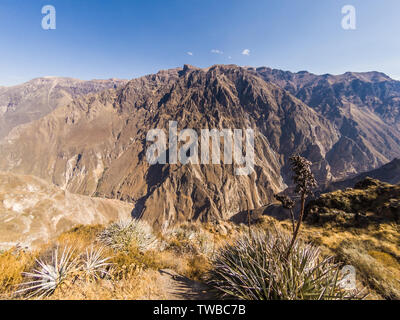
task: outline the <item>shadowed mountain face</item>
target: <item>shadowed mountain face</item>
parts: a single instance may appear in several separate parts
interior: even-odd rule
[[[113,79],[107,80],[100,80],[84,81],[70,78],[48,77],[35,79],[21,85],[9,87],[0,87],[0,139],[7,135],[15,126],[33,121],[38,119],[60,106],[68,104],[75,98],[79,96],[97,92],[118,86],[125,83],[125,80],[117,80]]]
[[[68,105],[61,106],[45,117],[24,126],[15,128],[0,144],[0,170],[35,175],[75,193],[113,198],[135,203],[133,215],[143,217],[157,227],[166,227],[179,221],[198,220],[228,219],[238,212],[263,206],[271,202],[274,193],[284,190],[290,182],[288,159],[294,153],[299,153],[314,163],[313,170],[321,184],[353,173],[371,169],[400,154],[398,130],[375,109],[352,102],[343,107],[343,100],[318,104],[300,94],[300,84],[268,75],[260,70],[242,68],[233,65],[223,66],[218,65],[207,69],[199,69],[191,66],[165,71],[130,81],[121,88],[78,98]],[[235,176],[233,165],[194,165],[170,164],[149,166],[145,156],[147,148],[146,135],[149,130],[157,128],[168,134],[169,121],[178,121],[178,131],[192,127],[199,135],[201,129],[255,129],[255,171],[249,176]],[[371,82],[386,79],[383,75],[366,76]],[[318,80],[310,81],[311,93]]]

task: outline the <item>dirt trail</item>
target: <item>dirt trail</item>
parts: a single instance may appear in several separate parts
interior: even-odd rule
[[[159,270],[160,278],[159,284],[165,289],[165,299],[172,300],[201,300],[216,299],[215,293],[206,285],[197,281],[194,281],[186,277],[182,276],[178,274],[174,271],[169,269]]]

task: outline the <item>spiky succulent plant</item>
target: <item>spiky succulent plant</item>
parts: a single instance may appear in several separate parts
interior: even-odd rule
[[[77,263],[77,259],[73,257],[75,253],[71,247],[65,247],[62,252],[58,246],[52,253],[51,260],[50,262],[46,262],[40,259],[36,259],[37,268],[30,272],[24,272],[23,275],[30,280],[21,284],[21,288],[15,293],[24,295],[28,298],[36,297],[41,298],[51,295],[56,289],[63,285],[76,269]]]
[[[108,261],[112,258],[104,256],[104,248],[91,246],[90,248],[87,248],[85,253],[82,259],[82,263],[80,267],[84,274],[86,279],[91,280],[96,280],[108,274],[107,270],[112,264]]]
[[[213,267],[209,275],[209,283],[216,288],[222,297],[238,298],[248,300],[264,300],[341,299],[355,297],[354,293],[347,292],[340,287],[339,283],[340,277],[338,264],[333,263],[332,258],[322,258],[318,248],[296,240],[288,257],[287,250],[291,242],[291,237],[285,234],[273,233],[257,230],[249,235],[245,234],[233,244],[227,246],[219,251],[213,261]]]

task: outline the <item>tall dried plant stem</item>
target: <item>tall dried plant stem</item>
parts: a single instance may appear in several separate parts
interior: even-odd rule
[[[251,236],[251,220],[249,207],[248,202],[248,201],[246,198],[247,210],[248,226],[249,236]]]
[[[292,222],[292,229],[293,233],[295,232],[295,228],[296,226],[294,214],[293,209],[289,209]]]
[[[287,255],[288,257],[290,253],[297,237],[300,229],[301,224],[303,219],[305,208],[305,195],[304,191],[301,195],[301,209],[299,218],[297,224],[296,228],[294,231],[292,239],[288,249]],[[293,216],[293,220],[294,222],[294,218]],[[292,210],[291,211],[292,213]]]

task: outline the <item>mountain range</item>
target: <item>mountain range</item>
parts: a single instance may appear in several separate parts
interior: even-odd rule
[[[217,65],[203,69],[186,65],[182,68],[166,70],[126,82],[114,80],[102,83],[103,87],[87,84],[89,88],[71,91],[60,89],[60,93],[69,92],[66,97],[46,105],[46,98],[40,98],[40,115],[11,124],[4,133],[10,132],[0,141],[0,170],[14,174],[33,175],[70,192],[83,195],[122,200],[134,204],[132,215],[147,220],[155,227],[164,228],[183,221],[228,219],[243,210],[260,208],[272,202],[274,193],[282,191],[292,184],[288,158],[297,152],[313,163],[312,169],[320,185],[338,181],[381,166],[400,156],[400,83],[379,72],[357,73],[346,73],[342,75],[315,75],[304,71],[295,73],[267,68],[240,67],[235,65]],[[255,170],[250,176],[235,176],[233,165],[204,165],[160,164],[150,166],[145,155],[148,146],[146,135],[149,130],[157,128],[168,131],[169,121],[178,121],[178,130],[193,128],[199,133],[201,129],[250,128],[255,131]],[[24,102],[2,110],[24,113]],[[0,106],[10,105],[7,99],[3,87],[0,91]],[[35,104],[28,103],[30,110],[35,110]],[[21,97],[27,97],[22,88]]]

